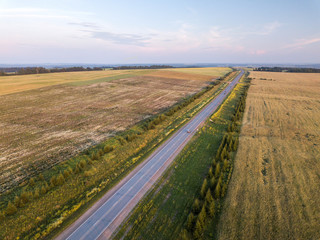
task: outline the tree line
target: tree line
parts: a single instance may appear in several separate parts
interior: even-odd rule
[[[277,72],[289,72],[306,73],[320,73],[320,69],[314,68],[306,68],[288,67],[261,67],[257,68],[254,68],[253,71],[260,71]]]
[[[247,94],[248,86],[247,86],[239,99],[234,111],[230,124],[228,125],[227,132],[223,137],[216,154],[213,159],[207,174],[204,179],[201,187],[193,203],[186,221],[185,226],[180,235],[181,239],[202,239],[207,225],[210,219],[213,220],[219,211],[222,199],[224,198],[231,176],[233,167],[232,160],[232,153],[237,151],[239,140],[239,134],[242,117],[245,109],[245,102]]]
[[[112,70],[120,70],[137,69],[158,69],[169,68],[173,68],[173,66],[167,65],[151,65],[149,66],[121,66],[113,67]]]
[[[0,76],[22,75],[33,74],[51,73],[62,72],[68,72],[87,71],[97,71],[102,70],[105,68],[97,67],[92,67],[94,68],[86,67],[88,68],[82,67],[77,67],[57,68],[50,68],[52,69],[41,67],[29,67],[25,68],[1,68],[0,71]]]

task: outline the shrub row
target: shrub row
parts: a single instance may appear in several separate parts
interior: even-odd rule
[[[228,184],[231,177],[232,169],[232,157],[231,159],[232,152],[236,152],[238,147],[238,133],[240,129],[240,121],[244,112],[248,86],[246,86],[236,105],[234,113],[231,119],[231,122],[228,126],[227,132],[223,137],[221,143],[209,169],[208,173],[204,179],[200,191],[194,201],[192,207],[185,224],[185,229],[182,230],[181,235],[181,239],[202,239],[206,225],[209,219],[213,219],[219,209],[221,199],[225,196]]]
[[[68,179],[71,175],[75,175],[89,168],[89,165],[93,165],[93,161],[101,160],[103,155],[112,151],[115,148],[112,146],[106,145],[98,151],[92,153],[91,156],[81,160],[76,164],[74,168],[69,167],[63,171],[59,172],[57,175],[52,176],[47,182],[44,177],[41,173],[38,175],[37,180],[33,177],[29,179],[28,187],[29,191],[24,191],[19,195],[15,195],[13,202],[9,201],[5,210],[0,212],[0,221],[4,219],[6,215],[7,216],[13,215],[21,208],[26,206],[30,202],[34,199],[36,199],[45,194],[56,187],[64,184]],[[38,187],[35,187],[37,181],[38,183]]]

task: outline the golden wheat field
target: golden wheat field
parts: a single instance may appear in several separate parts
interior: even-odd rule
[[[320,193],[319,189],[320,183],[320,74],[306,73],[285,73],[251,72],[249,76],[253,78],[248,94],[239,147],[235,162],[234,170],[223,209],[217,235],[219,240],[226,239],[320,239]]]

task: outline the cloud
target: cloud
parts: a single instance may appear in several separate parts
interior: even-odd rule
[[[148,43],[151,38],[150,37],[137,34],[114,33],[110,32],[98,31],[85,31],[90,33],[92,38],[94,38],[118,44],[127,45],[144,46]]]
[[[283,24],[277,21],[272,21],[274,22],[267,23],[261,26],[257,26],[253,27],[254,29],[250,31],[245,31],[245,30],[240,32],[239,34],[243,36],[253,35],[257,35],[264,36],[272,34],[274,31],[282,26],[283,26]]]
[[[296,49],[303,48],[305,46],[315,43],[320,42],[320,38],[312,38],[310,39],[300,39],[298,40],[294,43],[286,45],[284,48],[291,48]]]
[[[258,34],[263,35],[268,35],[274,32],[274,31],[282,26],[282,24],[277,21],[273,21],[275,22],[268,23],[264,25],[263,30]]]
[[[70,22],[67,24],[73,25],[80,26],[82,27],[96,30],[99,29],[98,25],[94,23],[90,22]]]

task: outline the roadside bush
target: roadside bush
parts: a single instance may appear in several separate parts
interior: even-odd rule
[[[193,235],[195,239],[201,239],[203,230],[203,228],[199,220],[197,220],[195,225],[195,229]]]
[[[98,161],[99,160],[100,160],[104,154],[104,151],[101,149],[100,149],[97,154]]]
[[[214,175],[213,173],[213,169],[211,166],[208,173],[208,177],[211,179]]]
[[[188,215],[187,222],[186,226],[188,231],[192,231],[194,226],[195,218],[195,217],[192,212]]]
[[[210,189],[208,189],[206,195],[205,200],[209,205],[213,200],[213,199]]]
[[[215,202],[213,199],[212,201],[209,205],[208,210],[209,216],[212,217],[215,215]]]
[[[22,204],[26,204],[27,203],[31,200],[32,196],[32,193],[30,192],[23,192],[20,196],[21,202]]]
[[[185,229],[183,229],[180,235],[180,238],[178,239],[185,240],[190,240],[191,239],[189,235],[187,230]]]
[[[201,210],[201,211],[198,216],[198,220],[200,221],[202,227],[206,226],[205,225],[206,219],[207,217],[206,212],[206,208],[205,204],[204,204]]]
[[[213,176],[210,180],[210,189],[212,190],[216,189],[214,188],[216,183],[216,178]]]
[[[200,193],[202,200],[204,198],[207,191],[208,186],[207,179],[205,178],[202,185]]]
[[[129,142],[133,141],[136,137],[136,135],[134,134],[130,134],[126,136],[126,140]]]
[[[40,193],[39,188],[36,188],[34,192],[34,198],[36,199],[40,197]]]
[[[17,208],[20,207],[21,207],[21,201],[19,196],[15,196],[14,203],[14,204]]]
[[[215,178],[217,178],[220,174],[220,163],[217,163],[215,171]]]
[[[61,185],[65,182],[65,178],[64,178],[63,174],[60,173],[57,178],[57,185]]]
[[[72,171],[71,168],[69,168],[65,170],[64,169],[63,174],[64,178],[66,179],[70,176]]]
[[[10,216],[11,215],[15,214],[17,211],[17,207],[13,204],[12,203],[11,201],[10,201],[7,206],[6,210],[6,214]]]
[[[57,177],[56,176],[52,176],[50,180],[50,188],[53,188],[58,185],[57,182]]]
[[[81,169],[84,169],[87,165],[87,164],[86,160],[82,159],[78,164]]]
[[[220,182],[218,182],[215,189],[215,198],[218,199],[220,198],[221,190],[221,186]]]
[[[40,191],[43,196],[47,191],[47,188],[44,186],[42,186]]]
[[[108,145],[107,144],[104,148],[104,153],[108,153],[112,151],[113,151],[113,147]]]
[[[45,179],[42,173],[39,174],[39,179],[40,181],[44,181]]]
[[[126,141],[123,137],[118,137],[118,140],[122,146],[123,145],[127,142]]]
[[[35,180],[32,176],[32,178],[30,178],[29,182],[29,186],[33,187],[35,184]]]
[[[0,211],[0,224],[5,218],[5,213],[2,211]]]
[[[200,202],[198,198],[196,198],[194,202],[192,207],[192,211],[194,214],[198,214],[200,211],[201,207],[200,206]]]

